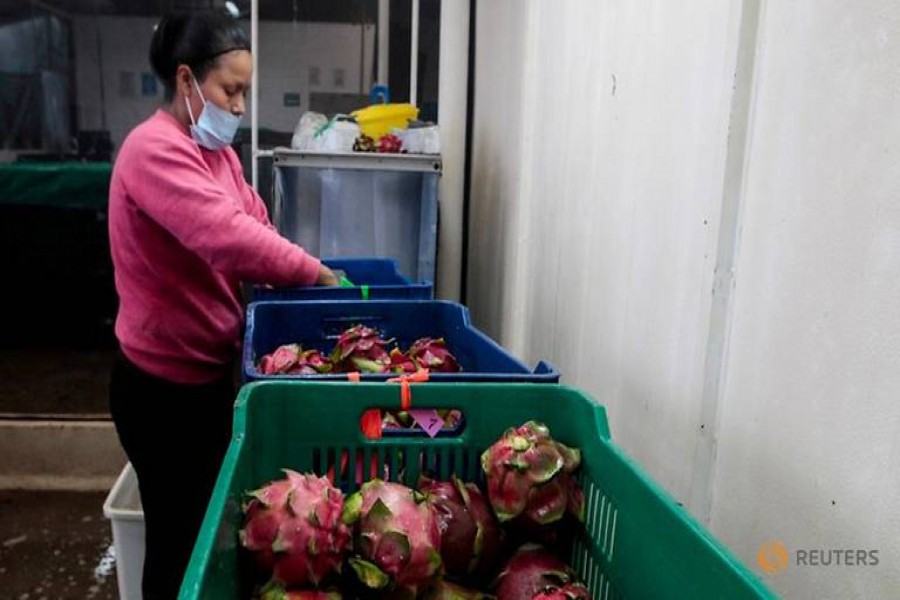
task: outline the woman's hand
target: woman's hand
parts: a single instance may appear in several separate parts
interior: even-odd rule
[[[334,272],[329,268],[323,264],[320,264],[319,273],[316,285],[321,286],[338,286],[340,282]]]

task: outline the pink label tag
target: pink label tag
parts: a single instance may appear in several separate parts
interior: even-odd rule
[[[444,424],[443,420],[435,409],[411,409],[409,412],[415,420],[430,437],[435,437],[439,431],[443,428]]]

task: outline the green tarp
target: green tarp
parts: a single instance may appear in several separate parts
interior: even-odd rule
[[[108,193],[112,167],[111,163],[76,163],[22,163],[0,164],[0,205],[38,206],[64,208],[105,210],[108,202]]]

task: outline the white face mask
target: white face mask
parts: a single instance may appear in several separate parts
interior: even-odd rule
[[[200,146],[215,151],[223,149],[231,144],[242,120],[241,117],[223,109],[212,103],[205,100],[196,80],[192,75],[193,83],[204,105],[198,120],[195,120],[188,97],[185,97],[185,103],[191,119],[192,124],[190,129],[192,137]]]

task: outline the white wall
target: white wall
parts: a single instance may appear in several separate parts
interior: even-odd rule
[[[520,286],[516,282],[520,269],[515,259],[518,242],[515,235],[528,223],[519,222],[517,210],[523,211],[527,202],[521,196],[521,166],[524,147],[520,122],[522,113],[524,69],[523,60],[526,39],[527,11],[518,9],[516,1],[481,3],[477,4],[476,41],[477,46],[475,69],[475,108],[473,120],[472,173],[470,215],[470,240],[468,268],[468,298],[473,317],[487,333],[518,350],[519,345],[511,332],[512,321],[525,306],[527,297],[512,298],[507,294]],[[488,26],[496,27],[503,23],[503,41],[491,39]]]
[[[292,132],[302,113],[309,109],[309,92],[355,93],[367,95],[373,84],[375,26],[366,24],[362,33],[359,25],[328,23],[303,23],[261,22],[259,26],[260,43],[259,56],[260,127]],[[283,107],[283,96],[285,92],[301,94],[301,107]],[[309,70],[312,66],[320,69],[320,84],[312,85],[309,81]],[[333,81],[336,69],[344,72],[343,84],[339,86]],[[360,46],[364,48],[362,88],[360,86]],[[249,128],[249,109],[246,123]]]
[[[154,26],[159,19],[145,18],[91,17],[76,17],[73,22],[76,72],[76,92],[79,129],[99,130],[104,128],[103,118],[105,113],[105,127],[109,130],[115,150],[119,148],[126,134],[160,105],[163,96],[161,84],[157,83],[157,95],[144,97],[141,92],[141,73],[152,73],[149,62],[149,48]],[[132,73],[136,86],[131,97],[123,97],[120,88],[120,77],[123,72]],[[101,84],[103,93],[101,100]]]
[[[492,2],[478,4],[475,121],[470,300],[476,320],[529,360],[551,358],[564,373],[564,381],[586,387],[611,409],[612,426],[622,444],[682,500],[688,496],[694,447],[692,433],[698,426],[708,293],[724,167],[723,153],[735,51],[728,41],[736,23],[727,3],[710,0],[686,11],[667,2],[506,3]],[[654,443],[666,438],[665,453]]]
[[[261,22],[260,26],[259,73],[260,97],[260,127],[291,132],[302,114],[309,109],[309,92],[364,93],[371,88],[374,45],[374,27],[344,24]],[[83,129],[101,128],[100,65],[103,69],[107,126],[111,132],[114,145],[118,148],[128,131],[153,112],[162,100],[161,84],[157,96],[146,97],[141,94],[141,72],[151,73],[148,53],[156,18],[120,17],[78,17],[74,24],[79,122]],[[123,97],[120,90],[120,77],[123,72],[133,73],[137,87],[133,97]],[[300,93],[300,107],[284,107],[284,93]],[[310,84],[309,70],[314,66],[320,69],[320,84]],[[360,52],[363,47],[364,87],[360,92]],[[334,75],[337,69],[344,70],[343,86],[335,85]],[[101,33],[102,61],[98,59],[98,28]],[[243,125],[250,127],[249,108]]]
[[[807,0],[788,3],[767,2],[761,24],[756,89],[735,292],[735,302],[712,507],[712,526],[747,557],[764,536],[783,540],[788,547],[879,548],[881,565],[873,570],[800,569],[772,578],[787,597],[852,598],[899,598],[900,594],[900,279],[900,111],[900,5],[886,0],[848,4],[835,0]]]
[[[677,4],[661,0],[530,2],[490,0],[477,3],[476,80],[468,298],[476,323],[528,361],[549,358],[563,371],[563,382],[583,387],[608,407],[614,439],[755,571],[759,544],[773,538],[792,548],[879,548],[882,564],[875,568],[794,568],[766,579],[775,590],[794,598],[900,598],[900,408],[900,319],[895,308],[900,278],[900,232],[897,95],[900,88],[900,5],[884,0],[848,4],[830,0],[769,3],[756,0],[704,1]]]

